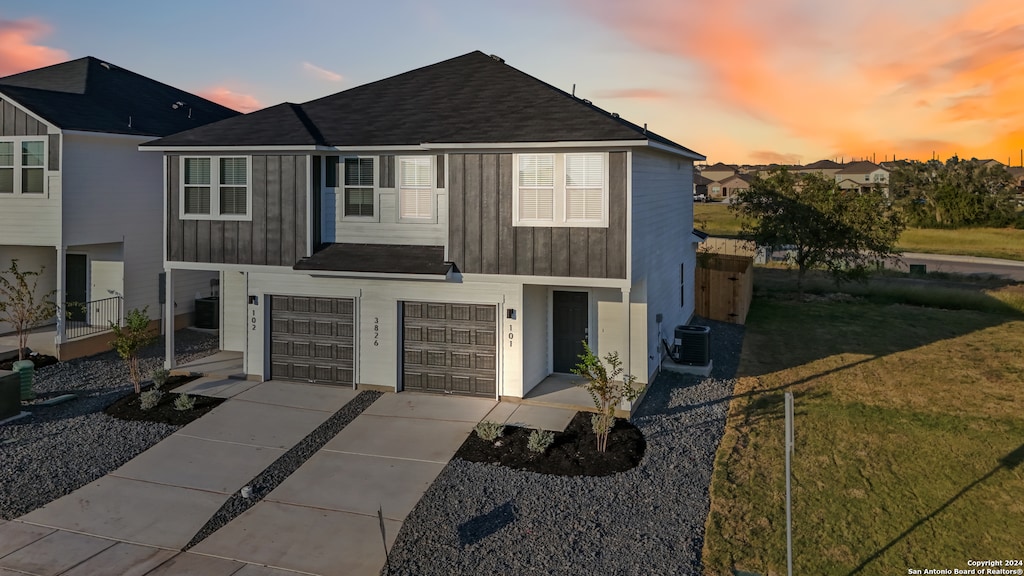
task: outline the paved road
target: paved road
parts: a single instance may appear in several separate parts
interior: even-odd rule
[[[946,272],[964,274],[988,274],[1024,282],[1024,262],[1020,261],[963,256],[916,253],[903,253],[903,264],[900,269],[907,270],[909,264],[926,264],[928,272]]]

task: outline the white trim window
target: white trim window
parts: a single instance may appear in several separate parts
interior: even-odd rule
[[[343,164],[344,187],[343,192],[344,214],[345,218],[354,217],[366,217],[371,218],[375,216],[375,163],[373,157],[345,157]]]
[[[37,137],[27,137],[0,141],[0,194],[43,195],[46,191],[46,141]]]
[[[608,187],[607,154],[603,152],[551,154],[517,154],[513,191],[513,225],[518,226],[555,226],[606,227],[608,223]]]
[[[183,157],[181,163],[181,189],[179,207],[181,219],[251,220],[251,186],[250,157]]]
[[[432,156],[404,156],[399,158],[399,187],[398,191],[399,201],[399,219],[404,220],[433,220],[434,216],[432,160]]]

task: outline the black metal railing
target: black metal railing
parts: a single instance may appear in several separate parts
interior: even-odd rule
[[[67,302],[65,308],[66,317],[65,322],[65,339],[69,340],[103,332],[110,330],[110,323],[112,322],[120,324],[122,316],[123,298],[118,296],[83,303],[73,302]]]

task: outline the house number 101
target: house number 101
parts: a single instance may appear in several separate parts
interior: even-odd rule
[[[512,325],[510,323],[509,327],[508,338],[510,347],[513,347],[513,341],[514,337]]]

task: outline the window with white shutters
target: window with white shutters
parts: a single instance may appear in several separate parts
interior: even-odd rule
[[[404,219],[412,219],[427,220],[433,218],[433,184],[431,160],[430,156],[399,157],[399,218]]]
[[[37,195],[46,193],[45,180],[46,141],[27,138],[15,138],[10,140],[0,141],[0,194],[14,194]]]
[[[180,213],[184,219],[223,219],[227,220],[248,219],[250,215],[250,178],[248,157],[186,157],[182,159],[181,179],[182,183]]]
[[[565,216],[567,221],[586,222],[600,222],[603,216],[605,176],[604,159],[604,153],[588,153],[584,154],[565,154]]]
[[[520,154],[519,158],[518,173],[518,220],[522,222],[553,222],[555,198],[554,191],[554,154]]]

